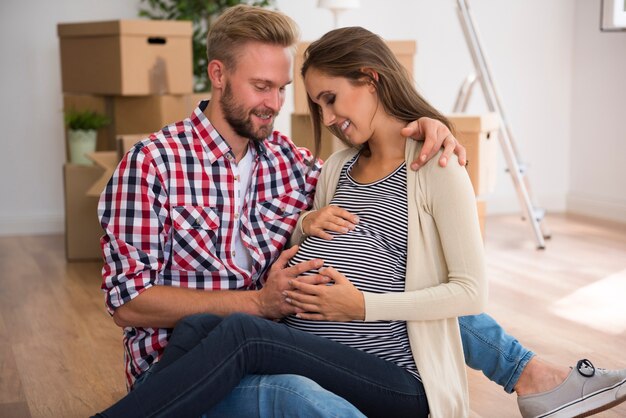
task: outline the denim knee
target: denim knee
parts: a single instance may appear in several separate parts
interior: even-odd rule
[[[190,315],[179,320],[174,328],[174,332],[183,333],[192,333],[201,337],[205,336],[221,322],[223,318],[217,315],[201,313],[202,314],[196,314]]]
[[[224,318],[220,326],[228,329],[232,329],[232,335],[237,336],[245,336],[249,338],[257,335],[262,336],[261,328],[270,322],[266,319],[243,313],[234,313]]]

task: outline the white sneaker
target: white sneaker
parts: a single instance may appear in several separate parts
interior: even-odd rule
[[[562,384],[549,391],[536,394],[518,397],[518,405],[523,418],[575,418],[591,416],[626,401],[626,369],[614,370],[596,369],[589,360],[584,359],[579,361]]]

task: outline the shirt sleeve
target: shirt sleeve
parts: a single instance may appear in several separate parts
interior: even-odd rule
[[[304,190],[307,197],[308,206],[311,208],[315,201],[319,200],[317,196],[316,189],[319,185],[320,174],[322,169],[322,161],[318,158],[315,163],[307,168],[305,168],[305,186]],[[290,237],[288,244],[289,247],[299,244],[304,240],[305,235],[302,229],[302,221],[306,214],[310,213],[310,211],[302,211],[299,217],[295,228]],[[313,157],[311,152],[305,148],[298,148],[305,161],[311,161]]]
[[[137,146],[127,153],[116,169],[100,198],[98,209],[99,219],[104,232],[101,242],[104,264],[102,271],[103,280],[102,287],[106,294],[105,303],[110,313],[156,283],[164,263],[166,241],[171,222],[169,221],[168,200],[163,178],[159,174],[151,157],[141,146]]]

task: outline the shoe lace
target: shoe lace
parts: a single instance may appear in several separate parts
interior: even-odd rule
[[[592,377],[595,373],[596,370],[592,363],[587,359],[583,359],[578,361],[577,366],[576,366],[579,373],[583,376],[588,377]]]

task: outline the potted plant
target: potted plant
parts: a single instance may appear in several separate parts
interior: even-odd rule
[[[81,111],[73,110],[68,110],[65,114],[65,124],[68,130],[68,138],[70,153],[70,163],[89,165],[93,164],[85,155],[96,151],[96,146],[97,130],[108,125],[110,122],[109,118],[94,111],[85,110]]]
[[[207,74],[206,41],[207,34],[211,24],[226,8],[242,3],[265,7],[274,6],[275,0],[257,0],[253,1],[239,0],[141,0],[143,3],[147,3],[147,7],[139,10],[139,16],[159,20],[192,20],[193,30],[192,46],[193,52],[194,92],[208,92],[210,88],[210,82]]]

